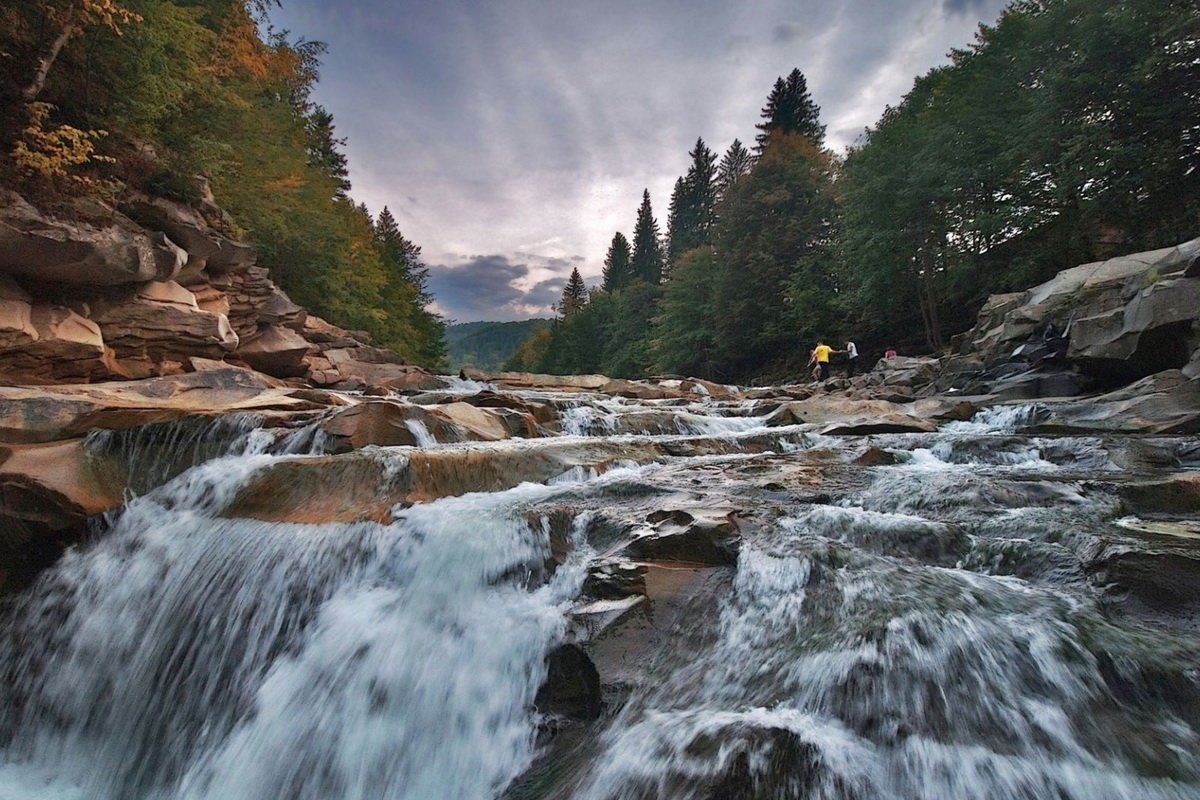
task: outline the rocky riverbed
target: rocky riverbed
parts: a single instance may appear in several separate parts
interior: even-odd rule
[[[159,798],[504,797],[508,798],[963,797],[1183,798],[1200,796],[1200,548],[1200,412],[1195,382],[1176,372],[1101,397],[1004,403],[949,395],[903,403],[816,393],[808,385],[756,391],[681,380],[541,386],[535,376],[496,376],[489,382],[445,378],[437,391],[382,398],[291,387],[234,367],[174,377],[42,390],[2,389],[4,448],[0,472],[8,516],[5,687],[0,694],[0,797]]]
[[[516,374],[433,375],[297,308],[254,266],[252,251],[218,233],[219,208],[197,213],[148,198],[138,212],[154,231],[124,220],[104,231],[52,219],[10,197],[0,212],[0,593],[0,800],[98,799],[567,798],[1200,798],[1200,303],[1200,242],[1075,268],[1028,292],[994,298],[948,354],[879,360],[866,374],[817,384],[742,387],[677,376],[643,380]],[[29,278],[18,251],[64,267],[55,286]]]

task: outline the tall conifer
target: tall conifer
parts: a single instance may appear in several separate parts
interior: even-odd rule
[[[633,248],[631,263],[633,277],[652,285],[660,284],[663,275],[664,255],[657,222],[653,216],[648,189],[644,190],[642,203],[638,211],[634,233]]]
[[[572,272],[563,292],[558,309],[561,319],[570,319],[583,311],[588,302],[588,292],[577,267]]]
[[[628,285],[632,278],[631,255],[630,245],[626,237],[620,232],[615,232],[604,262],[602,284],[602,289],[608,293]]]
[[[820,108],[813,100],[808,90],[806,79],[799,69],[793,69],[786,79],[778,78],[769,94],[766,106],[762,109],[761,116],[764,121],[755,126],[761,131],[756,137],[756,152],[761,153],[771,133],[777,131],[788,133],[798,133],[808,138],[819,147],[823,143],[825,126],[819,122]]]

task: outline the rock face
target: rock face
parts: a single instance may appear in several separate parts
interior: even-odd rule
[[[16,194],[5,191],[0,196],[0,272],[42,282],[99,286],[174,279],[180,272],[187,258],[187,253],[161,233],[148,232],[121,215],[98,204],[80,204],[80,214],[71,220],[62,220],[43,214]]]
[[[134,192],[119,211],[95,202],[81,203],[62,219],[42,212],[14,193],[0,194],[0,368],[3,381],[13,384],[53,384],[173,375],[189,371],[195,359],[232,361],[275,377],[302,380],[318,386],[369,391],[378,394],[443,388],[445,383],[387,350],[371,347],[364,334],[348,332],[309,315],[272,282],[266,269],[255,265],[255,249],[224,234],[233,223],[208,195],[196,206]]]
[[[1200,238],[1170,248],[1129,255],[1067,269],[1048,281],[1023,293],[991,296],[980,312],[975,328],[956,339],[956,350],[992,365],[1007,359],[1017,348],[1052,325],[1067,335],[1066,361],[1084,373],[1110,383],[1126,382],[1165,370],[1189,367],[1200,344],[1200,278],[1193,267],[1200,253]],[[1075,387],[1063,383],[1051,390],[1063,393]]]

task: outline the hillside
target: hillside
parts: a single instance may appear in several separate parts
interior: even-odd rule
[[[451,325],[446,329],[445,338],[450,369],[455,372],[465,367],[473,367],[486,370],[497,370],[516,350],[520,343],[537,330],[548,328],[551,321],[547,319],[530,319],[516,322],[474,322]]]

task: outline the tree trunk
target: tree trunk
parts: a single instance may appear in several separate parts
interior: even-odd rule
[[[26,101],[34,101],[44,88],[50,69],[67,41],[80,29],[79,17],[77,8],[72,7],[61,31],[39,58],[35,74],[31,82],[22,91],[22,95]]]

